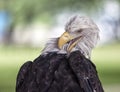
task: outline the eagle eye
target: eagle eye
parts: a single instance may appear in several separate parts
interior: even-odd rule
[[[82,32],[82,29],[80,29],[75,32],[80,33]]]

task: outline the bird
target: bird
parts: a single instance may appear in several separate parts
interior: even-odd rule
[[[21,67],[17,75],[16,82],[16,92],[104,92],[104,90],[101,82],[99,78],[97,70],[95,65],[91,60],[91,52],[92,50],[96,45],[99,40],[99,29],[95,23],[94,24],[93,20],[86,16],[74,15],[69,19],[65,25],[65,32],[59,37],[50,39],[46,44],[40,55],[34,60],[25,62]]]

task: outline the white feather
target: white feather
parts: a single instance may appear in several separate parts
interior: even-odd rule
[[[94,48],[97,43],[97,42],[99,39],[99,30],[97,26],[90,18],[86,17],[81,17],[79,15],[71,17],[71,19],[66,23],[65,30],[69,33],[75,37],[77,37],[82,36],[82,37],[78,43],[72,50],[71,52],[77,50],[81,51],[81,53],[88,58],[90,58],[92,49]],[[69,45],[68,43],[63,46],[62,49],[59,49],[58,46],[58,39],[60,38],[52,38],[54,39],[50,39],[47,43],[45,47],[45,48],[42,53],[53,52],[55,51],[59,53],[70,53],[68,52],[67,51],[67,47],[68,49]],[[78,33],[75,32],[80,29],[81,29],[82,29],[82,32],[78,34]]]

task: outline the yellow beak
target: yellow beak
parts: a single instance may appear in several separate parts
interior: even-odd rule
[[[68,42],[74,38],[67,32],[64,32],[60,37],[58,41],[58,45],[59,49],[61,49],[63,45],[67,43]]]
[[[62,49],[63,45],[70,41],[72,41],[72,42],[68,48],[67,49],[68,52],[70,52],[76,44],[80,41],[81,37],[82,36],[80,36],[76,38],[75,38],[68,33],[69,32],[64,32],[60,37],[58,41],[58,45],[59,49]]]

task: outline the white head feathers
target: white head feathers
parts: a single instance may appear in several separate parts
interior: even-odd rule
[[[82,17],[78,15],[71,17],[70,20],[68,20],[67,24],[66,22],[65,31],[66,31],[76,38],[77,37],[82,36],[82,37],[78,43],[72,50],[73,51],[77,50],[81,51],[81,53],[88,58],[90,58],[91,51],[95,46],[99,38],[99,30],[97,26],[90,18],[86,17]],[[51,52],[55,51],[59,53],[64,52],[68,53],[67,52],[63,47],[63,49],[59,49],[58,46],[58,39],[60,38],[55,38],[49,41],[48,42],[46,45],[46,46],[42,53],[45,54],[43,53]],[[66,46],[68,45],[67,43]]]

